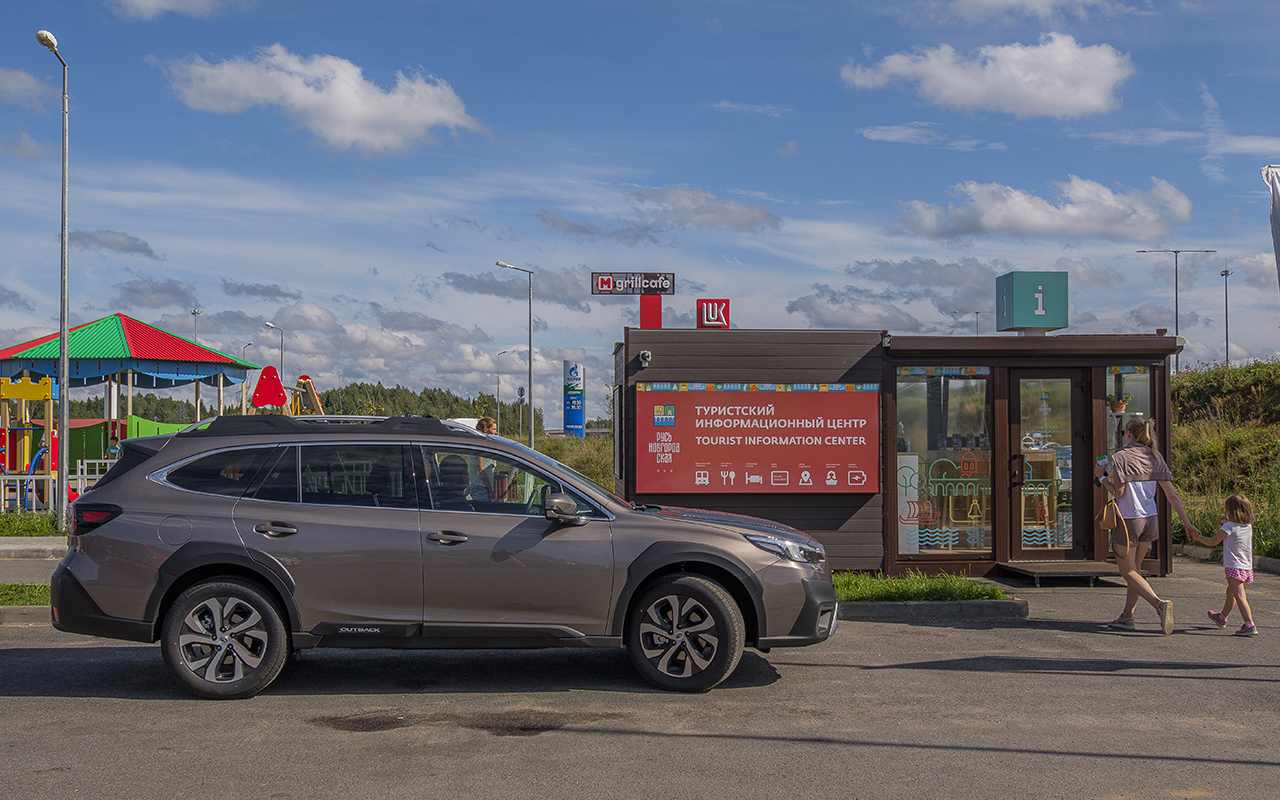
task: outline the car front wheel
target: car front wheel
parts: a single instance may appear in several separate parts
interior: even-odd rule
[[[628,617],[625,640],[632,663],[644,678],[658,687],[672,691],[697,692],[707,691],[727,678],[737,666],[744,648],[745,628],[741,612],[728,592],[714,581],[699,576],[681,575],[661,580],[644,591],[633,606]]]
[[[280,672],[290,651],[288,632],[278,605],[266,591],[249,582],[229,578],[196,584],[179,595],[165,616],[161,632],[162,653],[166,664],[179,684],[194,695],[209,699],[237,699],[251,697],[268,686]]]

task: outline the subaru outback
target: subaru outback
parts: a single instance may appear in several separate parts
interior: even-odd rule
[[[174,434],[128,440],[123,455],[94,488],[74,502],[69,550],[51,580],[53,625],[63,631],[160,644],[163,660],[178,683],[196,696],[218,699],[251,697],[272,683],[292,653],[314,647],[453,648],[622,647],[641,676],[667,691],[707,691],[733,672],[745,647],[807,646],[828,639],[837,624],[836,601],[822,546],[806,534],[782,524],[742,515],[632,504],[557,461],[510,440],[433,418],[272,417],[218,417]]]

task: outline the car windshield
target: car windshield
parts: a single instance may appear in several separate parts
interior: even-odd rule
[[[495,435],[490,435],[490,438],[515,447],[529,458],[555,468],[569,475],[604,495],[625,506],[631,506],[631,503],[613,491],[602,486],[592,479],[559,461],[516,441]]]

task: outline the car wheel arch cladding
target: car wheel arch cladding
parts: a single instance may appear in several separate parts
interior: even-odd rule
[[[733,556],[714,548],[673,541],[654,543],[633,560],[628,570],[626,583],[617,600],[610,628],[611,635],[623,636],[627,616],[636,597],[654,581],[670,575],[682,573],[699,575],[710,579],[721,585],[737,603],[744,620],[747,642],[753,644],[766,628],[766,617],[763,600],[763,586],[755,574],[742,562]]]
[[[194,542],[181,547],[166,560],[159,570],[160,577],[147,604],[147,617],[151,622],[157,638],[162,617],[181,593],[194,584],[221,576],[251,580],[261,584],[264,589],[273,593],[285,612],[290,630],[299,631],[300,619],[293,595],[295,584],[291,576],[279,562],[268,554],[242,547],[212,543]]]

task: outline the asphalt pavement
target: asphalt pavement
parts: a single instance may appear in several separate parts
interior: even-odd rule
[[[774,800],[780,797],[903,798],[1273,798],[1280,783],[1280,715],[1280,576],[1261,573],[1248,594],[1262,635],[1247,639],[1216,628],[1204,612],[1219,605],[1225,586],[1220,565],[1178,559],[1173,576],[1151,580],[1158,593],[1175,602],[1175,634],[1161,635],[1154,609],[1140,608],[1136,633],[1110,631],[1102,623],[1118,614],[1125,590],[1120,580],[1049,580],[1040,589],[1016,580],[1003,585],[1030,605],[1028,619],[1003,621],[842,622],[830,641],[811,647],[746,653],[736,673],[706,695],[668,694],[644,685],[618,650],[467,651],[310,650],[261,695],[245,701],[207,702],[187,697],[168,677],[158,647],[59,633],[45,622],[0,626],[0,729],[5,730],[0,798],[96,797],[171,798],[176,793],[228,793],[299,799],[503,797],[607,800],[661,796]]]

